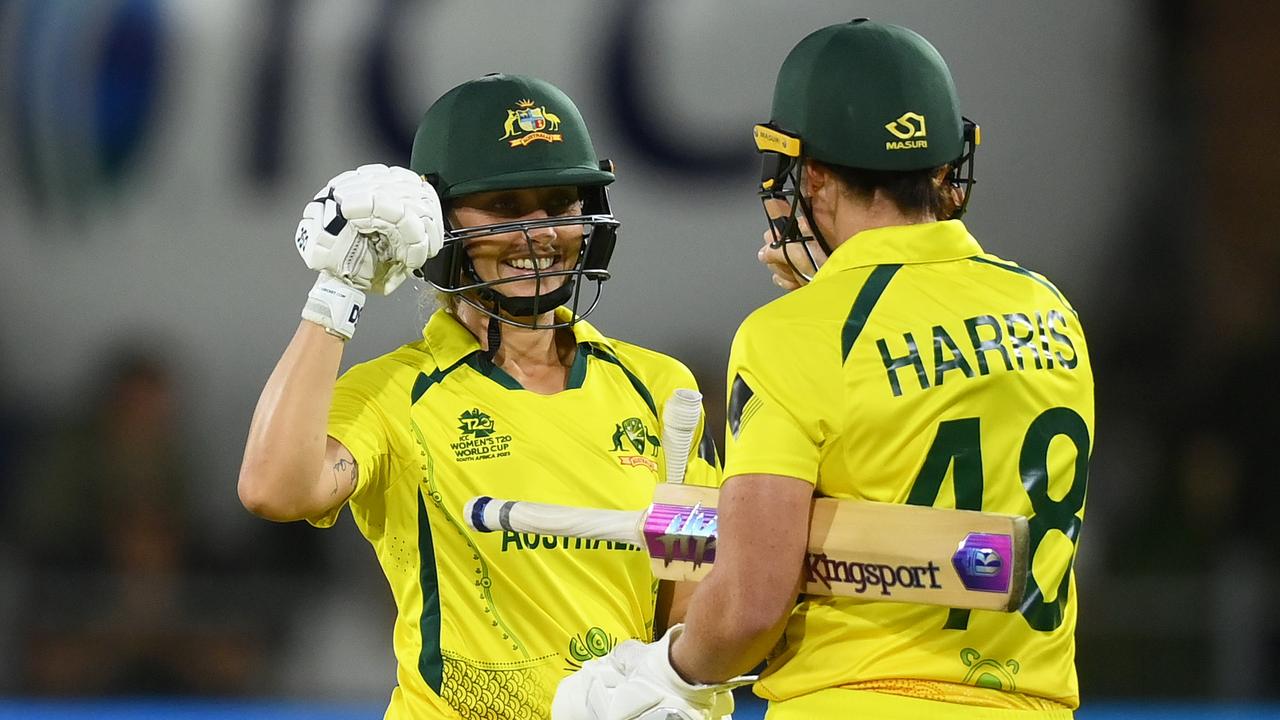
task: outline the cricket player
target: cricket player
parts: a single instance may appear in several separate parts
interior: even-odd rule
[[[739,328],[730,355],[728,433],[715,568],[694,592],[685,622],[651,645],[625,644],[563,683],[555,704],[559,719],[639,717],[646,708],[667,707],[689,718],[715,717],[713,702],[728,679],[768,659],[754,692],[770,701],[770,720],[809,718],[1070,718],[1079,701],[1073,658],[1077,603],[1072,567],[1083,519],[1094,418],[1093,381],[1080,319],[1058,289],[1043,276],[985,251],[958,218],[968,202],[978,127],[961,117],[951,74],[935,47],[907,28],[857,19],[815,31],[790,51],[777,76],[770,123],[755,127],[756,146],[765,156],[761,189],[771,227],[761,256],[781,286],[798,288],[752,313]],[[813,495],[1018,514],[1029,518],[1031,556],[1026,593],[1017,612],[967,611],[839,597],[796,597],[797,584],[805,575],[809,507]]]
[[[309,268],[320,271],[297,330],[264,388],[253,417],[239,481],[239,494],[246,508],[266,519],[332,526],[345,506],[375,551],[398,607],[392,640],[398,667],[386,718],[547,718],[555,686],[567,674],[625,640],[654,638],[657,589],[646,553],[629,545],[513,533],[473,534],[460,515],[467,500],[478,495],[524,497],[549,502],[629,509],[645,505],[665,471],[659,417],[674,388],[696,386],[687,367],[665,355],[607,337],[584,320],[605,281],[618,225],[609,208],[606,188],[614,179],[610,163],[598,160],[579,111],[561,90],[537,78],[495,74],[461,84],[429,107],[416,134],[409,170],[371,164],[335,177],[306,207],[295,240]],[[368,291],[387,294],[416,270],[445,298],[416,340],[337,376],[345,342],[355,330]],[[689,454],[688,482],[717,484],[718,462],[705,444]]]

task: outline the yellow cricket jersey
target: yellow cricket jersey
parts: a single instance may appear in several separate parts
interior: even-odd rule
[[[566,390],[549,396],[523,390],[510,376],[483,360],[476,338],[451,315],[440,310],[431,317],[420,340],[350,369],[337,381],[327,432],[350,450],[359,465],[358,485],[348,502],[358,527],[374,548],[398,606],[393,636],[398,678],[386,718],[547,718],[557,682],[591,658],[601,656],[625,638],[652,640],[656,584],[645,552],[629,545],[506,532],[482,534],[469,530],[461,516],[465,502],[478,495],[612,509],[644,509],[664,474],[660,419],[663,404],[676,387],[696,387],[690,371],[671,357],[607,338],[582,320],[573,326],[578,349]],[[717,485],[718,462],[705,442],[688,465],[688,482]],[[311,522],[324,528],[334,523],[341,508]]]
[[[761,472],[810,480],[820,496],[1020,514],[1029,517],[1031,557],[1026,595],[1018,612],[969,611],[847,598],[804,596],[789,618],[786,632],[755,691],[785,710],[787,700],[827,688],[843,688],[975,706],[1041,711],[1043,717],[1067,716],[1079,704],[1074,659],[1076,592],[1071,568],[1083,518],[1094,417],[1093,383],[1084,335],[1076,312],[1044,277],[984,252],[958,220],[860,232],[836,249],[811,283],[756,310],[737,331],[729,361],[730,405],[724,478]]]

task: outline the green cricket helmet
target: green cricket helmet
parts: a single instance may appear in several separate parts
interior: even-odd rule
[[[615,243],[618,224],[610,210],[605,186],[614,181],[611,162],[598,160],[582,117],[570,98],[552,84],[533,77],[493,73],[459,85],[438,99],[424,114],[414,141],[409,167],[433,184],[445,208],[445,241],[441,252],[427,262],[418,274],[442,292],[452,294],[501,322],[527,327],[560,327],[573,321],[538,325],[537,316],[569,303],[575,320],[588,314],[598,302],[602,283],[611,276],[607,268]],[[573,268],[545,271],[536,269],[518,277],[485,281],[478,276],[466,250],[467,240],[503,233],[522,232],[532,251],[531,229],[573,225],[584,227],[583,244]],[[549,217],[454,229],[448,221],[450,201],[476,192],[575,185],[582,201],[581,215]],[[534,278],[536,291],[532,296],[513,296],[502,293],[502,285]],[[543,292],[544,283],[557,276],[566,278],[557,289]],[[594,280],[594,296],[584,303],[581,288]]]
[[[757,150],[764,155],[759,193],[763,199],[779,198],[791,201],[790,218],[769,220],[775,234],[775,245],[801,241],[795,219],[797,207],[809,216],[808,202],[798,191],[803,159],[810,158],[829,164],[873,171],[906,172],[950,166],[949,182],[965,191],[954,218],[964,214],[973,182],[972,165],[974,151],[980,140],[978,125],[961,116],[953,78],[943,58],[925,38],[907,28],[860,19],[849,22],[828,26],[811,33],[792,49],[779,70],[775,86],[770,122],[753,128]],[[826,252],[832,251],[808,217],[816,239]]]

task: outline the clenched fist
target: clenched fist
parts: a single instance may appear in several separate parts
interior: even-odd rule
[[[328,182],[306,206],[295,234],[295,244],[306,265],[320,274],[302,316],[345,338],[351,337],[363,306],[365,290],[388,295],[441,248],[444,236],[441,206],[434,188],[418,175],[404,168],[373,164],[342,173]]]

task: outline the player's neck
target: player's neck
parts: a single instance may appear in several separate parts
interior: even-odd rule
[[[569,368],[573,364],[575,345],[572,331],[567,329],[534,329],[515,326],[503,323],[501,329],[501,341],[493,360],[494,364],[520,383],[525,389],[546,394],[564,390]],[[477,338],[483,350],[488,351],[488,324],[500,322],[463,303],[458,309],[458,318]],[[553,313],[548,313],[538,321],[549,324],[554,321]]]
[[[904,212],[895,204],[878,191],[870,202],[854,198],[846,198],[837,206],[832,218],[833,232],[829,238],[835,248],[859,233],[869,230],[887,227],[933,222],[937,219],[926,213],[909,214]]]

